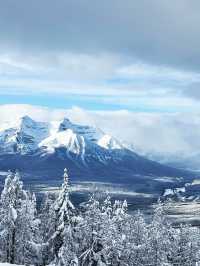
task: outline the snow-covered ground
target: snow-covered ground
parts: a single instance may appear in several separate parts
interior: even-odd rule
[[[80,181],[78,182],[74,182],[71,186],[71,192],[89,193],[96,192],[108,193],[111,195],[122,195],[127,196],[151,198],[155,196],[154,194],[136,192],[131,186],[131,188],[118,184],[113,185],[112,183],[106,182],[97,182],[89,181],[91,182],[84,181]],[[40,187],[42,186],[37,186],[38,190],[41,192],[53,192],[57,193],[59,191],[60,187],[56,186],[48,186]]]

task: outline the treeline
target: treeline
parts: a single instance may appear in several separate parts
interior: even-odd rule
[[[0,205],[0,261],[24,265],[33,265],[44,266],[49,264],[59,266],[103,266],[107,265],[120,266],[147,266],[175,265],[186,266],[199,265],[200,257],[200,234],[199,229],[183,225],[178,228],[174,228],[165,218],[163,205],[158,204],[150,223],[146,223],[142,214],[139,212],[134,216],[127,214],[127,202],[115,201],[113,204],[108,196],[103,200],[98,200],[92,195],[88,202],[81,204],[80,208],[75,208],[70,199],[70,188],[68,180],[67,170],[64,171],[64,182],[57,196],[47,193],[40,209],[41,210],[37,210],[36,198],[34,194],[24,190],[22,181],[19,174],[9,173],[5,181],[5,185],[1,194]]]

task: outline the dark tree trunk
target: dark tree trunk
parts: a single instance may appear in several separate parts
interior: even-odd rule
[[[11,242],[10,258],[10,263],[13,264],[14,264],[15,260],[15,228],[12,233]]]

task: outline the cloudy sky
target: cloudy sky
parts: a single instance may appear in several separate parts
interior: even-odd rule
[[[7,0],[0,3],[0,103],[26,103],[61,108],[76,106],[92,110],[113,110],[126,109],[132,111],[156,112],[195,111],[200,109],[199,105],[200,93],[199,89],[200,79],[200,18],[199,14],[200,4],[199,0],[176,0],[172,2],[167,0],[142,0],[138,1],[128,0],[123,1],[117,0],[90,1],[86,0],[42,0]]]
[[[163,149],[181,149],[189,150],[197,144],[197,136],[193,138],[196,123],[200,109],[200,14],[200,0],[161,0],[141,0],[137,1],[129,0],[95,0],[91,1],[87,0],[8,0],[0,2],[0,104],[28,104],[52,108],[69,109],[80,108],[90,112],[101,112],[101,121],[103,126],[118,135],[122,125],[126,128],[131,141],[138,144],[152,141],[151,149],[164,144]],[[109,128],[110,121],[105,123],[106,117],[115,122],[123,118],[123,124],[119,125],[118,131]],[[160,141],[158,146],[155,132],[163,132],[165,141]],[[135,127],[139,127],[139,123],[143,126],[136,137]],[[169,137],[175,141],[169,143]],[[158,124],[163,128],[158,131]]]

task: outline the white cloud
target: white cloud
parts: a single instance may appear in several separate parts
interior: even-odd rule
[[[131,63],[127,60],[115,54],[104,53],[94,54],[79,53],[55,52],[31,55],[27,53],[22,54],[14,52],[0,55],[0,95],[18,96],[22,95],[28,97],[45,95],[63,97],[68,97],[69,95],[83,97],[85,102],[94,100],[101,105],[102,103],[107,105],[112,104],[126,108],[131,110],[136,109],[165,110],[177,110],[182,111],[187,109],[188,111],[200,110],[199,103],[193,96],[193,100],[185,89],[190,87],[193,83],[200,84],[200,74],[196,72],[180,70],[164,66],[145,64],[132,59]]]
[[[41,76],[46,77],[53,74],[54,78],[69,79],[84,80],[89,79],[96,80],[110,77],[114,73],[116,68],[120,63],[120,59],[117,55],[107,54],[103,53],[90,55],[83,53],[73,53],[62,52],[58,53],[50,53],[33,55],[27,54],[14,53],[0,54],[0,74],[15,75],[33,75],[31,76],[37,75]]]
[[[187,82],[191,83],[192,82],[196,82],[200,81],[200,74],[197,72],[188,71],[184,70],[180,70],[161,65],[151,65],[142,63],[138,63],[132,64],[121,67],[118,71],[118,74],[124,77],[131,78],[143,78],[153,80],[178,81],[176,82]]]
[[[95,116],[93,117],[93,113],[95,114],[95,112],[91,112],[84,110],[76,106],[70,109],[54,109],[40,106],[36,106],[25,104],[7,104],[5,105],[0,105],[0,124],[7,123],[11,124],[22,117],[26,115],[30,116],[33,119],[37,121],[52,121],[61,120],[65,117],[67,117],[76,123],[84,124],[84,123],[92,125],[96,125]]]

